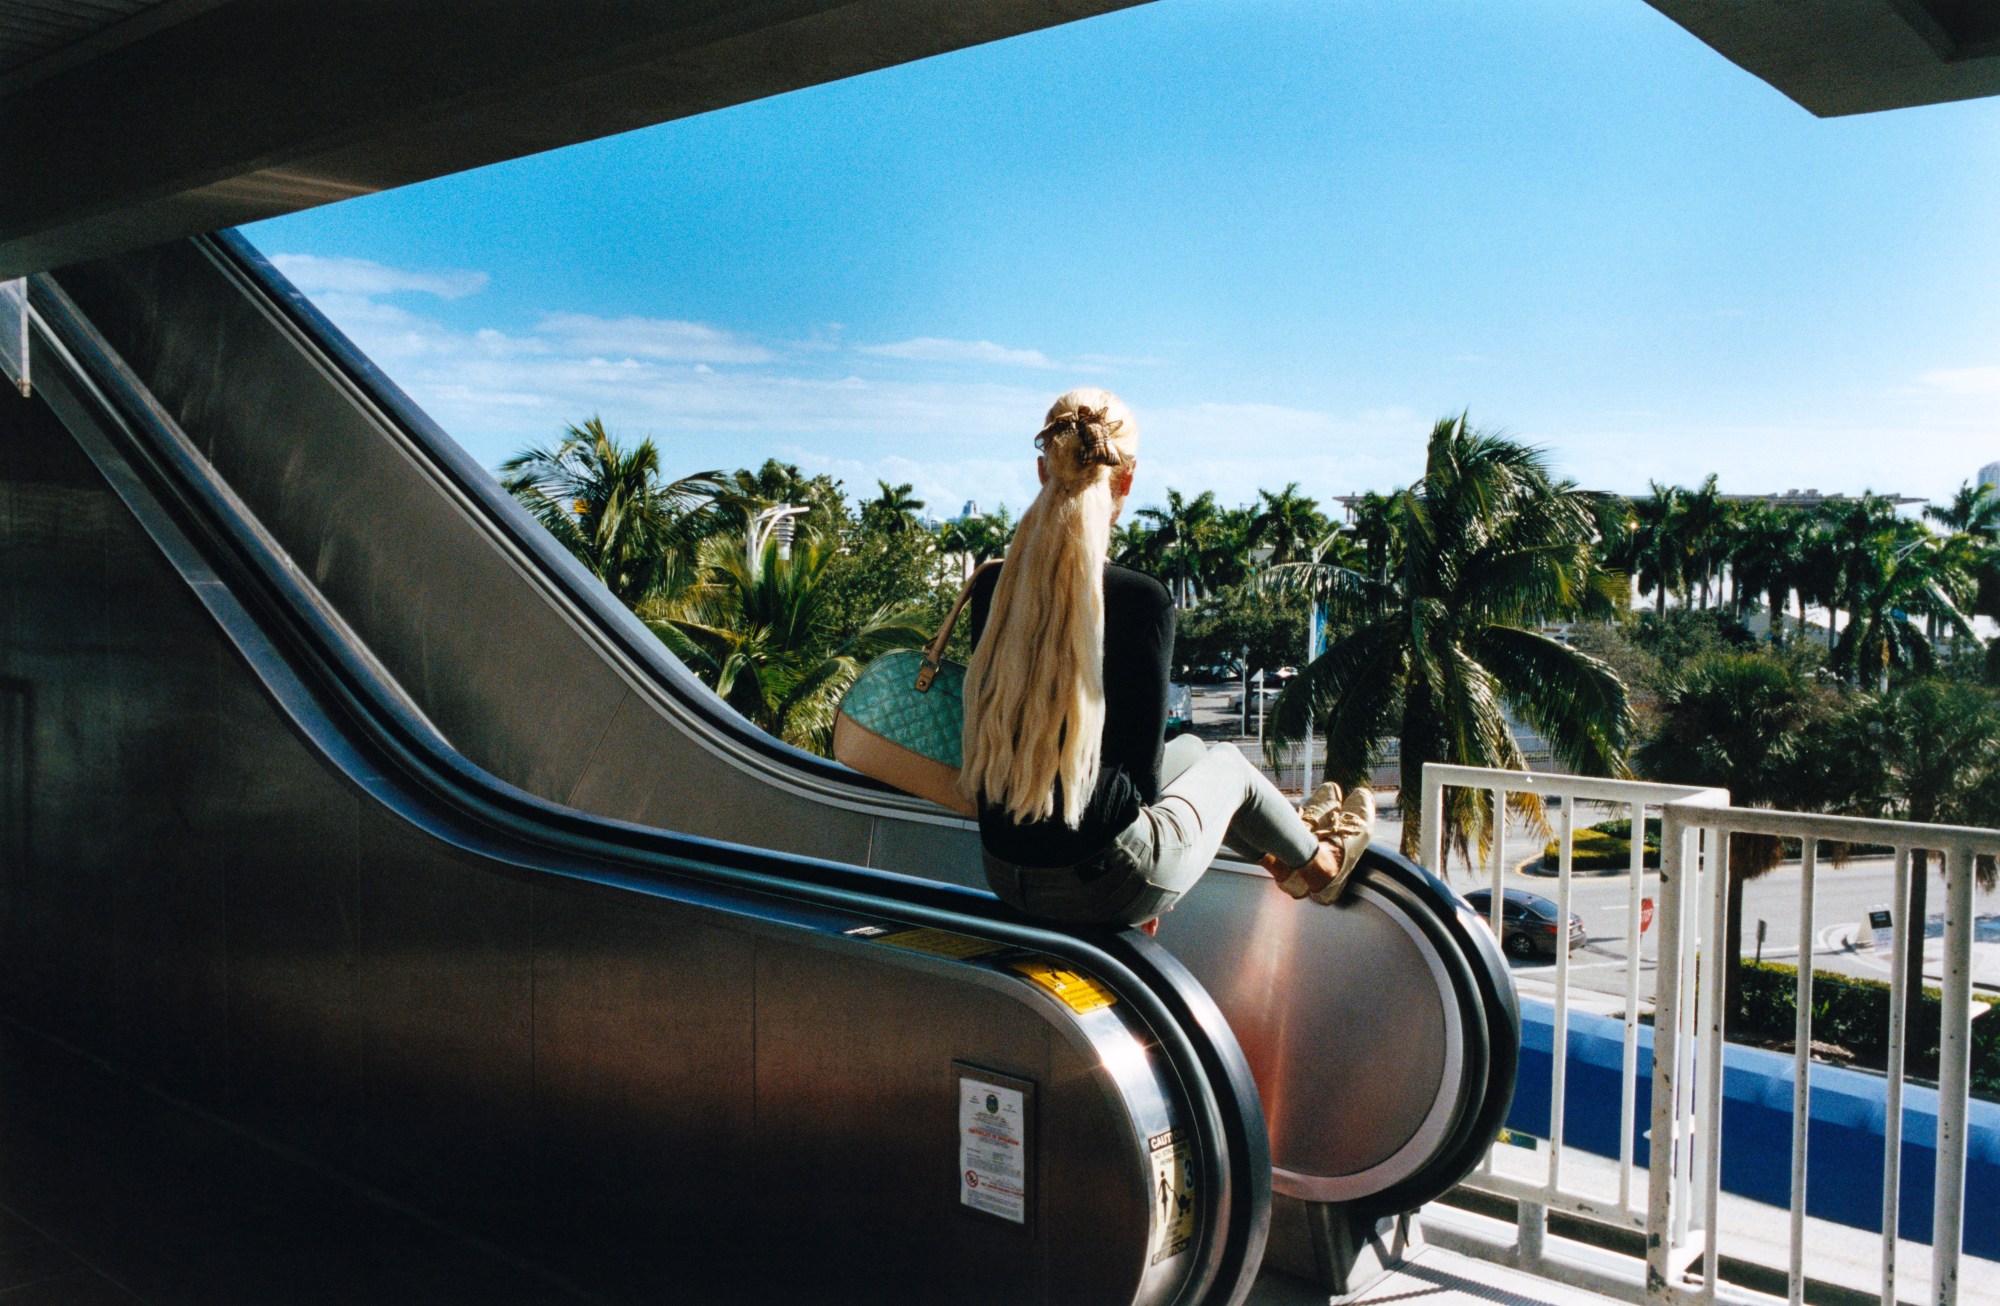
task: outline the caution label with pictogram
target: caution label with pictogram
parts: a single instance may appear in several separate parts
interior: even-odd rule
[[[1152,1169],[1152,1199],[1154,1206],[1155,1249],[1150,1264],[1158,1264],[1188,1250],[1196,1233],[1195,1176],[1189,1147],[1181,1130],[1171,1129],[1150,1138]]]

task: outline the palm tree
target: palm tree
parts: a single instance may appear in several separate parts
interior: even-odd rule
[[[1806,606],[1808,601],[1822,605],[1826,612],[1826,647],[1830,655],[1837,637],[1836,617],[1842,594],[1843,550],[1831,515],[1822,509],[1797,515],[1798,552],[1793,571],[1793,582],[1799,605],[1799,623],[1802,633],[1806,626]]]
[[[1680,508],[1675,525],[1686,570],[1682,581],[1689,595],[1699,586],[1700,607],[1707,608],[1711,600],[1711,586],[1718,583],[1722,560],[1726,553],[1730,518],[1729,505],[1720,494],[1716,475],[1710,474],[1696,490],[1680,492]]]
[[[1325,777],[1346,785],[1365,783],[1371,763],[1389,737],[1400,738],[1404,852],[1417,853],[1425,820],[1445,820],[1448,848],[1464,853],[1475,838],[1483,848],[1491,836],[1482,795],[1457,790],[1445,814],[1422,811],[1422,766],[1429,762],[1525,769],[1506,714],[1510,708],[1548,739],[1557,758],[1580,774],[1622,774],[1632,723],[1626,688],[1608,666],[1539,632],[1539,624],[1584,614],[1615,585],[1594,563],[1595,515],[1590,496],[1553,479],[1542,452],[1471,427],[1464,415],[1439,421],[1430,434],[1424,478],[1387,500],[1386,580],[1337,564],[1289,564],[1271,570],[1272,582],[1300,587],[1328,608],[1345,632],[1289,685],[1275,706],[1268,739],[1289,744],[1322,724],[1327,734]],[[1539,804],[1524,798],[1519,806],[1539,818]]]
[[[1966,483],[1955,493],[1950,505],[1927,507],[1925,516],[1951,531],[1959,546],[1974,587],[1969,609],[1976,615],[2000,618],[2000,488],[1986,482],[1976,486]],[[1994,641],[1988,648],[1989,676],[2000,680],[2000,641]]]
[[[1290,482],[1279,493],[1261,490],[1251,518],[1246,542],[1252,547],[1266,545],[1272,550],[1269,561],[1272,565],[1302,560],[1327,533],[1327,523],[1314,500],[1299,493],[1298,483]]]
[[[1876,531],[1848,553],[1850,620],[1834,649],[1834,663],[1854,681],[1876,689],[1886,689],[1891,667],[1928,671],[1935,663],[1930,633],[1913,618],[1923,617],[1965,637],[1972,637],[1971,625],[1960,607],[1972,593],[1971,560],[1962,537],[1941,540],[1919,526],[1905,524]]]
[[[1211,550],[1220,527],[1220,511],[1212,491],[1205,491],[1195,499],[1185,499],[1179,491],[1168,489],[1165,508],[1143,507],[1134,516],[1153,525],[1146,544],[1147,561],[1166,564],[1174,578],[1177,603],[1183,607],[1191,606],[1198,592],[1205,588],[1202,567],[1206,550]]]
[[[671,649],[726,702],[763,730],[797,746],[830,756],[833,721],[838,702],[867,660],[889,649],[920,646],[929,638],[913,610],[878,610],[851,632],[840,631],[831,608],[834,595],[826,573],[837,552],[830,536],[814,532],[795,540],[789,557],[781,557],[775,540],[767,540],[758,558],[749,557],[742,536],[717,536],[704,551],[705,582],[696,597],[676,607],[642,609],[641,615]]]
[[[1818,510],[1824,531],[1815,542],[1823,552],[1816,569],[1822,583],[1832,586],[1825,598],[1828,605],[1828,647],[1831,652],[1838,646],[1837,616],[1842,610],[1849,614],[1850,624],[1861,601],[1860,590],[1869,571],[1876,564],[1876,536],[1897,526],[1893,505],[1885,498],[1865,491],[1858,499],[1826,504]]]
[[[1239,507],[1220,510],[1216,515],[1211,528],[1203,533],[1197,548],[1197,571],[1204,595],[1212,595],[1225,588],[1242,584],[1250,579],[1252,571],[1252,538],[1255,515],[1251,508]]]
[[[1650,589],[1655,595],[1656,613],[1663,615],[1668,592],[1682,590],[1688,569],[1688,557],[1680,526],[1683,515],[1683,490],[1650,481],[1650,497],[1633,501],[1630,538],[1627,547],[1630,567],[1643,589]]]
[[[1345,531],[1364,549],[1367,575],[1385,585],[1388,579],[1389,551],[1394,532],[1393,517],[1393,498],[1370,491],[1362,494],[1352,505],[1352,519]]]
[[[1829,719],[1833,700],[1790,663],[1768,652],[1706,654],[1683,668],[1662,686],[1657,706],[1658,732],[1635,753],[1638,774],[1674,783],[1726,787],[1738,806],[1817,807],[1822,796],[1807,762],[1816,734]],[[1783,842],[1772,836],[1731,834],[1725,946],[1727,1011],[1734,1013],[1740,993],[1743,885],[1780,864]]]
[[[967,579],[977,566],[991,559],[1004,556],[1014,534],[1015,525],[1004,505],[996,513],[961,518],[941,524],[937,533],[937,545],[940,555],[956,555],[961,561],[962,577]]]
[[[1956,533],[1972,535],[1989,540],[2000,539],[2000,487],[1987,483],[1976,485],[1966,482],[1954,493],[1951,503],[1945,506],[1927,505],[1924,516]]]
[[[1980,687],[1922,679],[1862,701],[1855,715],[1859,730],[1846,751],[1880,766],[1876,782],[1862,803],[1875,814],[1915,822],[1989,826],[2000,823],[2000,697]],[[1921,930],[1928,911],[1928,850],[1912,850],[1908,928]],[[1920,1004],[1923,987],[1921,947],[1909,949],[1909,1010],[1913,1018]],[[1988,892],[1995,886],[1996,866],[1990,858],[1982,858],[1977,867],[1979,882]]]
[[[1112,530],[1109,555],[1111,561],[1120,565],[1143,570],[1158,570],[1162,555],[1157,529],[1127,520],[1115,523]]]
[[[695,545],[707,530],[713,499],[723,489],[719,472],[706,471],[663,482],[659,451],[649,438],[628,449],[607,431],[599,417],[593,416],[579,425],[571,425],[557,446],[526,449],[502,463],[503,486],[629,608],[665,593],[684,589],[693,581]]]
[[[1800,544],[1797,514],[1762,503],[1747,505],[1737,516],[1729,564],[1738,615],[1746,612],[1753,598],[1764,598],[1770,618],[1771,637],[1777,642],[1783,642],[1782,620],[1788,609],[1797,581]]]
[[[925,507],[924,501],[914,498],[914,485],[907,483],[893,485],[878,479],[879,495],[862,506],[862,519],[864,524],[889,533],[898,533],[914,528],[917,524],[916,513]]]
[[[809,510],[796,521],[795,531],[836,532],[847,520],[846,504],[840,481],[824,474],[808,476],[796,465],[768,458],[755,472],[739,468],[725,480],[723,491],[717,497],[716,530],[734,530],[734,525],[764,509],[781,506],[802,506]]]

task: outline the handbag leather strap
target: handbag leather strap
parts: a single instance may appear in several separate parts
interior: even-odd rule
[[[921,664],[915,677],[914,688],[919,693],[927,692],[939,671],[944,651],[959,617],[971,598],[974,588],[981,576],[989,570],[1000,565],[1001,559],[989,559],[976,567],[963,586],[960,594],[947,614],[932,641],[926,646]]]

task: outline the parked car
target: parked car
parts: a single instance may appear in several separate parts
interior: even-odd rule
[[[1281,688],[1273,683],[1260,686],[1253,686],[1250,700],[1253,714],[1260,697],[1268,708],[1280,696]],[[1241,714],[1244,703],[1244,695],[1239,691],[1229,698],[1226,710],[1231,713]]]
[[[1192,694],[1189,685],[1170,681],[1168,693],[1165,737],[1172,738],[1192,730]]]
[[[1548,899],[1519,889],[1507,889],[1502,906],[1503,929],[1501,943],[1505,952],[1514,957],[1555,956],[1559,914],[1558,904]],[[1465,900],[1481,918],[1490,921],[1492,900],[1490,889],[1477,889],[1465,895]],[[1573,950],[1586,944],[1588,937],[1579,915],[1571,914],[1568,928],[1568,949]]]

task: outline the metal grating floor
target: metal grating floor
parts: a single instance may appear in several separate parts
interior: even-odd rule
[[[1474,1302],[1495,1306],[1613,1306],[1613,1299],[1437,1247],[1422,1247],[1402,1267],[1354,1296],[1335,1299],[1300,1281],[1270,1272],[1260,1278],[1245,1306],[1325,1306],[1332,1300],[1347,1306],[1469,1306]]]

